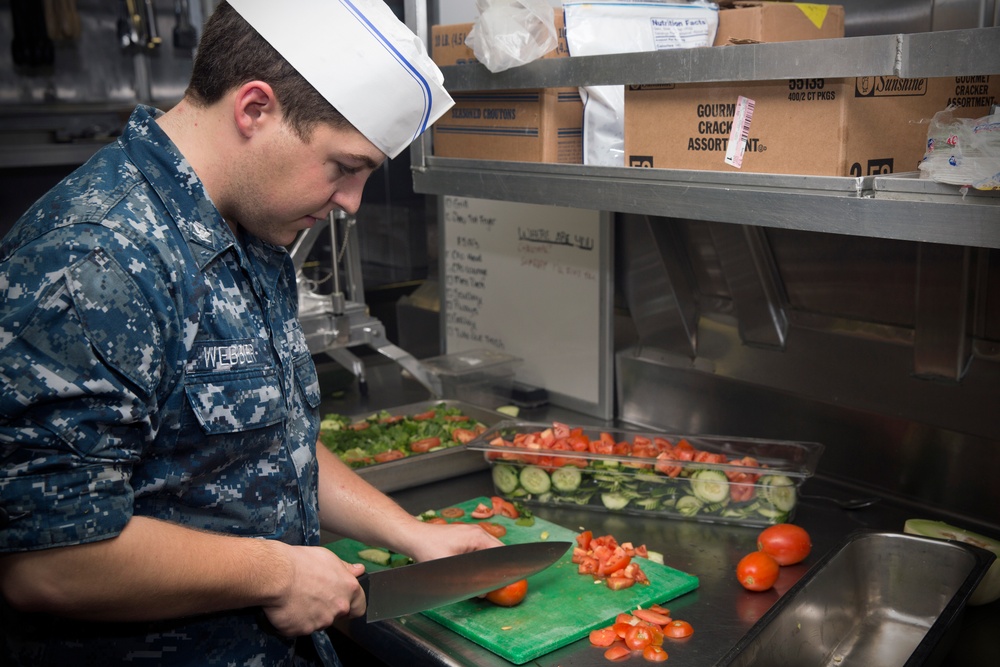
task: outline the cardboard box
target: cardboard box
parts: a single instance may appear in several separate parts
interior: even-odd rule
[[[659,168],[841,176],[862,176],[914,171],[924,155],[929,120],[950,104],[960,106],[959,117],[979,117],[988,114],[990,105],[1000,99],[1000,76],[985,75],[924,79],[903,79],[896,77],[870,77],[672,85],[626,87],[625,100],[625,149],[627,165]],[[753,100],[752,116],[744,141],[745,149],[740,169],[725,162],[739,97]]]
[[[720,3],[719,23],[714,46],[751,43],[769,43],[844,37],[844,7],[839,5],[751,0],[735,0],[731,2]]]
[[[578,164],[582,163],[582,139],[583,105],[576,87],[451,93],[456,103],[433,127],[434,155],[461,158]],[[473,23],[431,26],[432,59],[440,66],[477,62],[473,50],[464,44]],[[557,46],[542,58],[564,57],[569,56],[562,10],[554,10],[555,24],[559,40]]]

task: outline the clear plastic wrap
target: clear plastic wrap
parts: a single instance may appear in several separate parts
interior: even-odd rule
[[[472,48],[477,60],[494,73],[531,62],[541,57],[556,47],[558,42],[554,21],[553,8],[547,0],[477,0],[477,7],[480,13],[466,39],[466,45]]]
[[[954,106],[937,113],[930,123],[925,154],[919,166],[921,177],[938,182],[982,190],[1000,190],[1000,112],[976,119],[954,117]]]

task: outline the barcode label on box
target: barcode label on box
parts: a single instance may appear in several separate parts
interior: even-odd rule
[[[754,100],[739,95],[737,102],[725,158],[725,163],[737,168],[741,168],[744,153],[749,134],[750,126],[755,105]]]

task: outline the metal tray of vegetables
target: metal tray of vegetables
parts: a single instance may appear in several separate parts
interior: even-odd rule
[[[683,435],[511,421],[501,421],[468,444],[469,449],[481,451],[492,467],[492,476],[497,494],[505,498],[539,505],[573,505],[585,509],[751,526],[779,523],[791,520],[797,505],[797,490],[803,481],[814,474],[824,446],[816,443],[702,435]]]
[[[390,492],[485,469],[489,466],[480,453],[466,450],[465,443],[505,418],[503,414],[455,400],[431,400],[399,406],[361,415],[348,416],[332,413],[322,416],[319,438],[323,445],[336,454],[370,484],[384,492]]]

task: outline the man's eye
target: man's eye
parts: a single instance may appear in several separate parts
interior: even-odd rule
[[[361,171],[361,167],[351,167],[338,163],[338,167],[341,173],[348,176],[352,176],[355,175]]]

